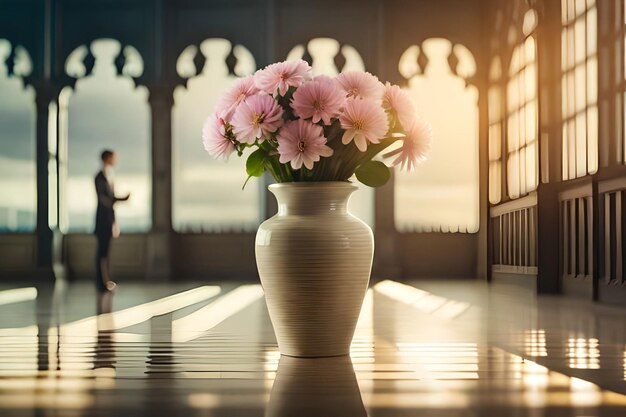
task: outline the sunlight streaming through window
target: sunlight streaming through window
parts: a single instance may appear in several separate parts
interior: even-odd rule
[[[496,204],[501,201],[502,179],[502,116],[503,111],[502,88],[500,84],[502,73],[501,60],[497,57],[492,60],[489,76],[490,85],[488,93],[489,136],[489,200],[491,204]]]
[[[576,178],[596,172],[598,167],[598,119],[597,32],[597,10],[595,0],[582,1],[576,0],[561,0],[562,20],[561,41],[562,93],[562,176],[564,180]]]
[[[227,39],[212,38],[203,41],[198,48],[194,45],[185,48],[179,56],[176,67],[179,75],[187,80],[186,86],[178,86],[174,91],[174,105],[172,111],[172,181],[173,185],[172,220],[175,231],[185,232],[254,230],[259,223],[262,182],[258,179],[250,179],[244,190],[240,190],[246,180],[245,163],[249,152],[240,157],[235,154],[231,155],[228,161],[214,159],[203,150],[201,133],[204,122],[213,109],[218,98],[238,77],[253,73],[256,68],[254,57],[246,48],[240,45],[233,46]],[[236,74],[230,74],[226,62],[231,50],[237,61],[234,70]],[[196,69],[194,60],[200,54],[204,59],[204,67]]]
[[[396,229],[403,232],[478,232],[479,225],[478,89],[456,74],[462,74],[469,79],[475,69],[473,58],[467,49],[454,47],[450,41],[436,38],[425,41],[421,47],[428,60],[423,72],[417,71],[408,79],[408,92],[414,100],[419,114],[433,125],[433,144],[427,160],[413,172],[395,171],[395,199],[394,204]],[[453,53],[458,62],[453,72],[448,59]],[[404,61],[400,68],[407,76],[409,67]]]
[[[509,198],[515,199],[537,188],[538,182],[538,111],[536,49],[536,42],[533,36],[529,36],[520,44],[514,48],[509,70],[509,79],[507,87],[507,190]]]
[[[33,87],[25,85],[22,77],[30,74],[32,67],[29,55],[24,48],[12,45],[6,40],[0,38],[0,125],[2,129],[0,133],[0,232],[26,232],[33,231],[36,225],[35,134],[36,111],[35,106],[35,91]],[[6,63],[13,51],[13,70],[11,74]]]

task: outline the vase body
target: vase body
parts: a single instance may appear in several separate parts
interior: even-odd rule
[[[278,214],[264,222],[257,231],[255,248],[257,265],[270,317],[277,339],[281,354],[298,357],[325,357],[347,355],[367,288],[371,271],[374,245],[372,230],[366,224],[349,213],[347,209],[348,198],[358,187],[346,182],[320,182],[316,183],[286,183],[270,185],[269,189],[277,198],[279,209]]]

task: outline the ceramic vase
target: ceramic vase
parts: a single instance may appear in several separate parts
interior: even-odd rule
[[[351,342],[369,281],[373,256],[374,242],[372,232],[368,225],[355,217],[348,210],[348,200],[357,187],[348,182],[299,182],[274,184],[268,187],[278,201],[278,213],[260,226],[257,233],[255,247],[257,265],[270,317],[277,339],[281,354],[296,357],[326,357],[348,355]]]

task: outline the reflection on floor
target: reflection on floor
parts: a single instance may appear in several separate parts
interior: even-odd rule
[[[182,416],[454,416],[605,417],[626,415],[626,310],[593,305],[589,302],[556,297],[536,297],[506,288],[466,282],[415,282],[410,285],[387,280],[374,285],[367,294],[352,347],[351,357],[324,359],[298,359],[279,356],[259,284],[121,284],[116,295],[97,300],[93,289],[86,284],[29,287],[3,285],[0,289],[0,415],[109,416],[119,415]]]

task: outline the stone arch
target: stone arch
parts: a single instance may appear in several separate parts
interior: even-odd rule
[[[115,184],[118,195],[130,192],[132,196],[129,202],[118,207],[115,216],[123,231],[147,231],[151,225],[151,151],[150,110],[148,102],[148,90],[136,82],[143,72],[143,59],[135,48],[113,39],[96,39],[88,45],[81,45],[69,54],[64,65],[65,74],[72,80],[72,87],[66,87],[59,96],[59,145],[66,148],[66,160],[60,155],[60,164],[67,164],[59,170],[67,172],[66,178],[62,178],[61,197],[62,205],[61,222],[62,228],[77,232],[90,232],[93,227],[96,198],[93,188],[93,177],[99,169],[99,154],[102,149],[111,148],[118,152],[118,163]]]
[[[258,224],[260,217],[261,183],[252,179],[242,192],[241,187],[246,179],[245,162],[247,154],[241,157],[234,155],[227,161],[213,159],[202,150],[201,137],[202,125],[212,110],[218,98],[237,78],[253,73],[256,69],[256,62],[251,52],[242,45],[233,45],[229,40],[221,38],[209,38],[199,44],[186,47],[178,57],[176,67],[178,75],[185,82],[174,89],[174,105],[172,110],[173,214],[173,225],[176,230],[196,232],[209,231],[254,230]]]
[[[407,90],[415,103],[419,114],[432,123],[434,135],[433,145],[428,160],[422,164],[416,172],[407,173],[397,170],[395,177],[395,223],[398,230],[404,232],[477,232],[479,227],[479,173],[478,88],[470,83],[476,72],[476,64],[472,54],[464,45],[454,44],[445,38],[432,38],[406,49],[399,62],[399,70],[408,82]]]
[[[309,40],[306,45],[299,44],[293,47],[287,55],[287,60],[303,59],[310,63],[315,74],[321,74],[330,76],[334,76],[341,72],[354,70],[359,71],[365,71],[365,66],[363,60],[357,49],[348,44],[341,44],[337,39],[326,37],[321,37]]]

